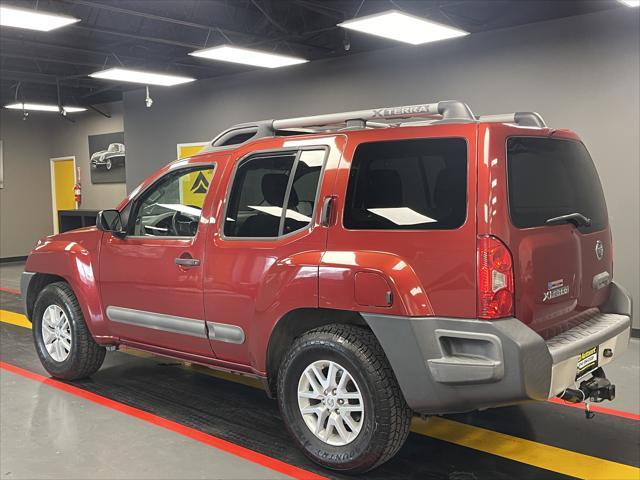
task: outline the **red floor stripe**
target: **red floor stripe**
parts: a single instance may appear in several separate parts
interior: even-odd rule
[[[21,295],[21,292],[18,290],[2,287],[0,287],[0,291],[1,291],[9,293],[16,295]]]
[[[604,407],[598,405],[590,404],[590,409],[591,411],[614,416],[640,421],[640,415],[632,413]],[[570,403],[558,398],[552,398],[547,400],[550,402],[559,405],[577,408],[584,410],[584,403]]]
[[[144,411],[59,381],[52,378],[48,378],[5,362],[0,362],[0,368],[34,381],[42,383],[65,392],[98,404],[182,435],[278,472],[300,480],[327,480],[327,478],[309,471],[297,467],[200,431]]]

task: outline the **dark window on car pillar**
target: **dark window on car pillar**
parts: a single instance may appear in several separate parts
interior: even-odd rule
[[[272,238],[291,233],[306,227],[311,223],[316,201],[317,192],[325,156],[325,150],[306,150],[299,152],[290,152],[271,154],[260,154],[243,160],[237,168],[230,195],[224,225],[224,236],[229,237],[252,238]]]
[[[344,226],[349,229],[410,230],[456,229],[464,223],[466,217],[467,181],[467,144],[463,138],[440,138],[436,139],[418,139],[365,143],[358,146],[355,152],[351,167],[344,214]]]

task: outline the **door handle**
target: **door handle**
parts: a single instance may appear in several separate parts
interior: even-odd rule
[[[175,263],[180,266],[191,267],[199,266],[200,265],[200,261],[201,260],[188,257],[179,257],[175,259]]]
[[[329,227],[330,225],[332,214],[333,205],[335,200],[335,196],[327,196],[324,200],[322,207],[321,214],[321,218],[320,222],[323,227]]]

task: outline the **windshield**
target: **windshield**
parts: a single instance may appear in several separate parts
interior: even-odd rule
[[[578,226],[579,231],[587,233],[604,229],[607,225],[607,212],[604,197],[598,175],[590,155],[582,143],[570,140],[534,137],[510,137],[507,142],[507,157],[509,204],[512,223],[519,228],[544,226],[548,220],[558,217],[577,213],[591,220],[590,225],[582,224]]]

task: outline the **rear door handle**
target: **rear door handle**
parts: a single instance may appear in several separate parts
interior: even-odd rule
[[[321,216],[321,222],[320,220],[321,225],[325,227],[329,227],[331,220],[333,205],[335,198],[334,196],[325,197],[322,207]]]
[[[199,266],[200,265],[200,261],[201,260],[188,257],[179,257],[174,260],[177,265],[191,267]]]

